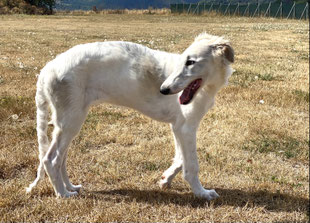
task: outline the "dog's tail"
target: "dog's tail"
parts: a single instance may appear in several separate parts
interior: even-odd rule
[[[31,191],[37,184],[39,180],[44,178],[44,174],[45,174],[44,168],[43,159],[48,150],[50,144],[48,138],[47,134],[48,122],[49,111],[48,110],[49,105],[48,102],[46,95],[44,91],[44,80],[43,69],[38,79],[37,85],[36,98],[35,96],[37,111],[37,133],[39,148],[39,155],[40,163],[38,167],[37,174],[37,176],[33,183],[30,184],[26,189],[27,193],[31,192]]]

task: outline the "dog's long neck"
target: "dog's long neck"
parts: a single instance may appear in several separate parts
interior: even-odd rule
[[[179,61],[181,57],[181,55],[179,54],[170,53],[162,51],[152,51],[154,52],[153,55],[156,61],[157,61],[154,65],[159,67],[162,73],[161,75],[162,75],[166,78],[173,73],[174,69],[174,68]]]

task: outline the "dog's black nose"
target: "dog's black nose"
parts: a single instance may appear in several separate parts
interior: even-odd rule
[[[160,89],[160,92],[164,95],[168,95],[170,93],[170,89],[168,88],[162,88],[164,89]]]

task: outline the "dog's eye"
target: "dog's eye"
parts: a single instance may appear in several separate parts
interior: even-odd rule
[[[185,64],[187,66],[189,66],[195,64],[196,61],[192,60],[187,60]]]

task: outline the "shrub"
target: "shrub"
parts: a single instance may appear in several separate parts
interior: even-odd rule
[[[25,0],[0,0],[0,14],[22,14],[20,13],[29,14],[52,14],[52,8],[54,1],[47,1],[49,2],[41,1],[34,1],[36,2]]]
[[[3,6],[5,7],[0,7],[0,14],[11,14],[10,8],[7,6]]]
[[[20,8],[16,7],[15,7],[11,9],[11,12],[14,14],[21,14],[22,12],[22,10]]]

